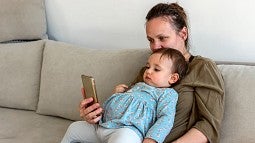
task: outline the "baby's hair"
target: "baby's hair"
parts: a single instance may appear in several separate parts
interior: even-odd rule
[[[188,67],[188,66],[187,62],[186,62],[184,57],[181,52],[175,49],[171,48],[162,48],[158,49],[151,54],[159,53],[161,54],[161,58],[164,57],[166,57],[172,60],[173,63],[171,71],[174,73],[178,73],[179,75],[179,80],[183,78],[186,74]]]

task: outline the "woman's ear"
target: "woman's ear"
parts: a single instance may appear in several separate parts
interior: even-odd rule
[[[180,37],[185,41],[187,39],[188,35],[188,31],[187,27],[183,27],[181,31],[179,33]]]
[[[171,85],[177,82],[179,78],[179,74],[178,73],[174,73],[172,74],[171,74],[168,81],[170,85]]]

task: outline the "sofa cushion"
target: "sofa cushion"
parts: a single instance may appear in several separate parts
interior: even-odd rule
[[[0,108],[0,139],[0,143],[60,143],[61,140],[64,135],[67,128],[70,124],[71,122],[70,120],[66,120],[62,118],[58,118],[50,116],[45,116],[37,114],[33,111],[16,110],[4,108]]]
[[[222,73],[224,79],[226,92],[225,101],[225,109],[223,122],[221,134],[221,142],[225,142],[238,143],[242,142],[245,143],[250,143],[255,142],[255,122],[254,124],[255,116],[255,87],[254,89],[255,81],[255,66],[235,65],[219,65],[220,70]]]
[[[79,103],[82,98],[80,90],[82,86],[81,78],[81,74],[85,74],[93,76],[95,79],[97,87],[97,92],[99,97],[99,101],[104,101],[107,97],[111,95],[113,89],[117,84],[124,83],[129,84],[135,77],[138,73],[141,67],[145,65],[147,57],[150,53],[149,49],[115,49],[104,50],[81,48],[59,42],[47,40],[44,51],[44,56],[41,77],[41,84],[38,108],[36,113],[58,116],[69,119],[76,120],[80,120],[78,108]]]
[[[0,106],[14,108],[26,109],[31,110],[35,110],[38,101],[40,73],[41,67],[42,58],[42,54],[44,43],[44,41],[39,41],[22,43],[6,44],[0,44],[0,102]]]
[[[46,31],[46,20],[45,11],[44,0],[1,0],[0,3],[0,34],[0,42],[14,40],[21,40],[42,39],[47,38]]]

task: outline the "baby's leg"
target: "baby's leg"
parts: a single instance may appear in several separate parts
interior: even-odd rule
[[[131,129],[127,128],[111,129],[107,129],[100,127],[99,126],[98,132],[99,136],[101,136],[104,141],[104,142],[111,143],[140,143],[142,142],[140,137]],[[105,137],[102,137],[103,136]]]
[[[96,131],[98,127],[98,125],[90,124],[84,121],[75,121],[77,122],[73,122],[68,128],[61,142],[62,143],[77,143],[75,142],[84,143],[99,143],[97,136]]]

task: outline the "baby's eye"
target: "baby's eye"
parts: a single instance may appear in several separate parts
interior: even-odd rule
[[[147,65],[144,67],[147,69],[151,68]]]
[[[155,68],[155,69],[153,70],[157,72],[161,70],[157,68]]]

